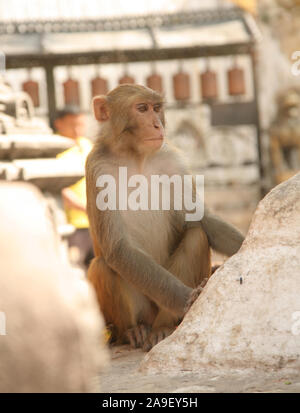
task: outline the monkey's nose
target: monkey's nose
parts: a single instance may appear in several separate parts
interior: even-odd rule
[[[156,118],[153,122],[153,126],[157,129],[159,129],[161,126],[161,124]]]

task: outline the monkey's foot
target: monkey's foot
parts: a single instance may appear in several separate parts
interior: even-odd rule
[[[143,324],[139,325],[127,330],[125,333],[125,337],[126,339],[133,348],[136,348],[143,347],[151,328],[150,327]]]
[[[145,352],[149,351],[150,349],[161,341],[168,336],[174,331],[174,328],[164,327],[163,327],[156,330],[151,331],[151,332],[147,337],[142,348]]]

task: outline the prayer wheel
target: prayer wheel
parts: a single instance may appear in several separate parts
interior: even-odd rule
[[[146,82],[147,86],[148,87],[159,93],[162,93],[163,91],[163,85],[162,78],[156,71],[156,66],[155,62],[152,62],[152,73],[146,78]]]
[[[182,71],[182,68],[180,68],[179,72],[173,76],[173,84],[174,96],[176,100],[182,101],[189,100],[190,98],[190,78],[189,74]]]
[[[29,79],[22,84],[22,88],[24,92],[28,93],[32,100],[34,107],[38,107],[40,106],[39,93],[39,86],[38,82],[34,81],[31,79],[30,78],[30,71],[29,74]]]
[[[135,79],[128,74],[128,64],[125,60],[123,64],[124,72],[123,70],[123,75],[119,80],[119,84],[133,84],[135,83]]]
[[[204,100],[210,100],[217,99],[218,95],[217,74],[213,71],[208,68],[207,68],[205,72],[203,72],[200,76],[201,92],[203,101]]]
[[[108,91],[108,84],[107,80],[99,76],[98,76],[93,79],[92,78],[91,85],[92,97],[99,95],[106,95]]]
[[[163,89],[162,82],[162,77],[159,75],[155,73],[154,73],[147,77],[146,82],[148,87],[159,93],[162,93]]]
[[[229,95],[233,96],[244,95],[246,91],[245,85],[244,70],[235,64],[232,69],[228,70],[227,74],[228,76],[228,91]]]
[[[65,105],[74,105],[79,106],[80,104],[79,89],[79,82],[77,81],[71,77],[71,73],[69,73],[69,77],[63,84]]]
[[[129,74],[124,74],[119,80],[119,84],[134,84],[135,82],[134,78],[128,75]]]

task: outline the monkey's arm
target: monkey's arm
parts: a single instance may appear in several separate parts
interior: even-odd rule
[[[227,223],[219,217],[209,212],[209,211],[206,207],[205,210],[204,215],[201,221],[202,226],[208,238],[210,244],[213,249],[228,256],[231,256],[237,252],[241,246],[244,240],[244,237],[240,231],[236,229],[233,225]]]
[[[204,214],[203,218],[199,221],[192,222],[186,222],[186,227],[190,227],[194,226],[201,225],[205,232],[207,236],[210,246],[215,250],[219,252],[228,256],[231,256],[237,252],[241,246],[244,240],[244,237],[241,232],[232,225],[226,222],[221,218],[211,213],[208,208],[204,204]],[[195,181],[193,178],[193,200],[195,203],[195,191],[197,191]]]
[[[242,233],[233,226],[217,216],[211,213],[205,206],[204,209],[204,215],[201,221],[185,221],[185,227],[187,228],[201,225],[207,236],[210,246],[217,251],[230,257],[238,251],[244,239]],[[192,175],[185,161],[178,152],[178,150],[174,150],[171,143],[165,144],[165,151],[168,155],[169,159],[173,159],[179,167],[178,171],[182,176],[187,175]],[[192,182],[193,188],[193,202],[196,202],[196,184],[194,178]],[[186,210],[185,213],[190,213],[191,211]],[[200,195],[198,199],[202,199]],[[199,209],[201,209],[202,205]]]

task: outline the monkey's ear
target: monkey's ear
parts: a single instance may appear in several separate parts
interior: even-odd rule
[[[94,115],[96,119],[100,122],[102,122],[107,121],[110,117],[110,115],[107,103],[106,97],[102,95],[93,98],[93,103],[92,101],[93,107]]]

